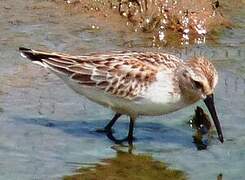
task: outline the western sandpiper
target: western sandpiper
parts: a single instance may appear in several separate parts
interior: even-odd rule
[[[38,64],[48,69],[62,79],[70,87],[78,93],[97,103],[110,108],[116,113],[112,120],[106,125],[103,131],[106,132],[108,137],[116,142],[121,142],[126,139],[131,146],[133,139],[133,131],[136,118],[140,115],[148,115],[150,116],[166,114],[178,110],[194,103],[201,99],[204,101],[212,117],[218,134],[219,139],[223,144],[223,136],[221,127],[215,110],[213,93],[218,80],[217,72],[211,62],[202,57],[198,58],[194,58],[184,61],[177,57],[166,53],[144,52],[120,52],[96,53],[80,56],[75,56],[53,52],[47,52],[20,47],[21,55],[29,59],[34,63]],[[111,129],[117,119],[123,114],[130,116],[129,130],[127,138],[120,140],[116,140],[112,134]]]

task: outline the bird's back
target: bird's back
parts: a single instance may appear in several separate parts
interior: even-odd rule
[[[121,52],[97,53],[81,56],[73,56],[57,53],[51,53],[23,48],[19,48],[23,56],[28,58],[34,62],[43,66],[49,69],[64,80],[73,90],[100,104],[110,107],[116,111],[124,111],[121,113],[134,113],[129,111],[133,111],[138,114],[153,115],[163,114],[176,109],[175,104],[174,103],[173,108],[162,110],[155,108],[160,107],[159,105],[168,107],[170,102],[179,100],[177,96],[173,96],[174,92],[173,82],[172,81],[175,70],[182,61],[175,56],[163,53],[145,52]]]

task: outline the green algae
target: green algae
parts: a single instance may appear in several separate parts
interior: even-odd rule
[[[103,164],[99,164],[92,168],[83,168],[79,169],[75,175],[66,176],[62,179],[67,180],[76,180],[80,179],[87,180],[102,180],[104,179],[111,180],[161,180],[165,179],[170,180],[183,180],[187,178],[184,172],[177,170],[169,169],[166,164],[159,161],[154,160],[151,156],[147,155],[137,155],[129,153],[123,152],[118,152],[116,157],[114,158],[103,160]]]
[[[151,156],[147,155],[137,155],[129,153],[123,152],[118,152],[116,157],[114,158],[103,160],[103,164],[99,164],[92,168],[83,168],[79,169],[75,175],[66,176],[62,179],[67,180],[106,180],[155,180],[183,180],[187,179],[187,178],[184,172],[178,170],[174,170],[167,167],[167,165],[159,161],[154,160]]]

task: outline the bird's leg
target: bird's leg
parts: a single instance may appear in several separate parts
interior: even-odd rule
[[[120,113],[116,113],[109,123],[102,129],[97,129],[96,132],[105,133],[113,132],[112,131],[112,127],[117,120],[121,115]]]
[[[117,144],[121,144],[126,141],[127,141],[130,146],[133,144],[133,138],[134,140],[133,135],[134,125],[135,119],[131,117],[130,116],[130,120],[129,127],[128,136],[125,138],[121,139],[117,139],[113,136],[112,132],[108,132],[107,135],[108,138]]]
[[[128,135],[128,144],[131,145],[132,145],[133,141],[133,134],[135,119],[131,117],[130,118],[129,130]]]

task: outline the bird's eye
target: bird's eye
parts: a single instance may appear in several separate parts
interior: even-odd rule
[[[202,89],[203,88],[203,84],[202,83],[198,81],[194,81],[195,87],[198,89]]]

